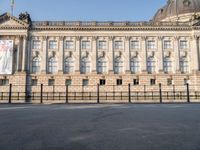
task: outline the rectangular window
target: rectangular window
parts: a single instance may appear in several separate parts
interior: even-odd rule
[[[100,79],[100,83],[101,87],[102,85],[106,85],[106,80],[104,79]]]
[[[169,86],[173,84],[173,80],[171,79],[167,79],[167,85]]]
[[[98,48],[101,49],[106,49],[106,41],[99,41],[99,45]]]
[[[87,79],[83,79],[83,86],[88,86],[89,82],[89,80]]]
[[[66,86],[71,86],[72,84],[72,80],[70,79],[66,79]]]
[[[139,79],[134,79],[133,81],[133,85],[139,85]]]
[[[9,85],[9,80],[7,79],[1,79],[0,82],[0,86],[5,86]]]
[[[139,41],[131,41],[131,49],[139,49],[140,48]]]
[[[114,47],[116,48],[114,49],[123,49],[123,42],[121,41],[115,41]]]
[[[172,47],[171,41],[170,40],[166,40],[165,42],[164,40],[164,49],[171,49]]]
[[[38,40],[34,40],[33,43],[33,47],[31,48],[36,49],[40,49],[40,41]]]
[[[156,85],[156,79],[150,79],[150,85]]]
[[[91,48],[90,41],[82,41],[81,48],[84,49],[90,49]]]
[[[188,41],[184,40],[181,40],[180,43],[180,49],[187,49],[188,47]]]
[[[37,86],[38,82],[38,80],[36,79],[32,79],[31,84],[32,82],[32,86]]]
[[[148,41],[147,44],[147,48],[150,49],[156,49],[155,41],[153,39],[152,41]]]
[[[122,79],[117,79],[117,84],[118,86],[123,84],[123,83]]]
[[[65,44],[65,49],[74,49],[74,42],[72,41],[66,41]]]
[[[54,86],[55,84],[55,79],[49,79],[48,82],[48,86]]]
[[[49,49],[57,49],[57,41],[55,40],[50,40],[49,43]]]
[[[185,85],[189,84],[189,80],[188,79],[184,79],[184,85]]]

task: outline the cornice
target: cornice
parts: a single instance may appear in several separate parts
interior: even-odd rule
[[[33,27],[29,29],[32,30],[69,30],[78,31],[82,30],[80,31],[85,31],[89,30],[96,31],[100,30],[101,31],[133,31],[137,30],[142,31],[190,31],[194,28],[189,27],[191,26],[185,27],[155,27],[151,26],[145,27],[146,26],[142,27],[141,26],[135,27],[126,27],[128,26],[122,27],[55,27],[48,26],[44,27]]]

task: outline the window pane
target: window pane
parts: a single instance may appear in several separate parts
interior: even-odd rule
[[[99,47],[97,48],[102,49],[106,49],[106,41],[99,41]]]
[[[139,43],[139,41],[131,41],[131,49],[139,49],[140,48]]]
[[[52,40],[50,41],[49,42],[49,49],[56,49],[57,47],[57,41],[53,40]]]
[[[74,49],[74,42],[72,41],[66,41],[65,44],[65,49]]]
[[[115,49],[123,49],[123,42],[121,41],[115,41],[115,46],[114,44]]]
[[[81,48],[84,49],[90,49],[91,48],[90,43],[90,41],[82,41],[82,43]]]
[[[33,49],[40,49],[40,41],[38,40],[34,40],[33,43]]]

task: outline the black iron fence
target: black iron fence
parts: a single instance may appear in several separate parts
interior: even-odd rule
[[[116,86],[100,86],[102,85],[84,86],[76,85],[70,86],[60,85],[50,86],[42,84],[38,86],[33,86],[25,85],[27,86],[19,85],[14,85],[10,84],[9,86],[1,86],[0,97],[0,103],[49,103],[108,103],[177,103],[181,103],[200,102],[200,86],[192,85],[191,87],[189,84],[177,86],[173,85],[169,86],[158,84],[160,85],[150,86],[145,85],[143,86],[126,85]]]

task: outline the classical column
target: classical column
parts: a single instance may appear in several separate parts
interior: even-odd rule
[[[147,71],[147,47],[146,43],[147,37],[141,37],[142,41],[142,45],[140,46],[142,46],[142,50],[141,54],[142,60],[141,58],[142,62],[141,60],[141,66],[142,72],[146,73]]]
[[[131,60],[130,55],[130,37],[125,37],[125,59],[126,57],[125,62],[125,69],[127,70],[124,70],[128,73],[130,73],[130,58]]]
[[[92,57],[92,61],[91,59],[92,63],[92,72],[95,73],[97,72],[97,37],[92,37],[92,55],[91,53]]]
[[[191,44],[191,51],[192,57],[190,54],[190,64],[191,62],[190,66],[192,72],[193,70],[195,72],[199,70],[199,59],[198,44],[197,46],[198,42],[198,39],[200,39],[196,36],[193,36],[191,39],[190,46]]]
[[[27,36],[23,36],[23,43],[22,56],[22,72],[25,72],[26,70],[26,61],[27,47]]]
[[[64,59],[64,54],[63,56],[64,52],[64,37],[62,36],[60,37],[59,38],[59,54],[58,67],[59,73],[63,73],[63,67],[64,69],[63,65]]]
[[[17,36],[18,41],[17,39],[18,43],[17,41],[17,56],[16,63],[17,61],[16,67],[16,71],[19,72],[20,72],[20,45],[21,41],[20,38],[21,40],[20,36]]]
[[[158,70],[159,72],[163,72],[163,37],[158,37],[158,51],[157,55],[158,65]]]
[[[27,62],[27,68],[26,69],[29,74],[31,70],[32,59],[32,55],[31,42],[31,37],[28,37],[27,46],[27,60],[26,58]]]
[[[115,72],[113,71],[114,69],[114,46],[113,45],[114,37],[109,37],[109,45],[108,52],[109,66],[109,72],[111,73]]]
[[[76,38],[76,48],[74,56],[75,56],[75,71],[76,73],[80,73],[80,61],[81,57],[80,59],[81,55],[80,54],[81,50],[81,46],[80,48],[81,42],[81,38],[82,37],[78,36]]]
[[[179,44],[179,37],[175,37],[174,40],[174,50],[175,56],[174,60],[175,64],[174,67],[175,65],[175,72],[179,73],[180,71],[180,57]]]
[[[47,58],[48,52],[47,54],[48,48],[48,37],[46,36],[43,37],[42,46],[41,59],[42,59],[41,62],[41,71],[44,73],[46,73],[47,64],[47,60],[48,56]]]

